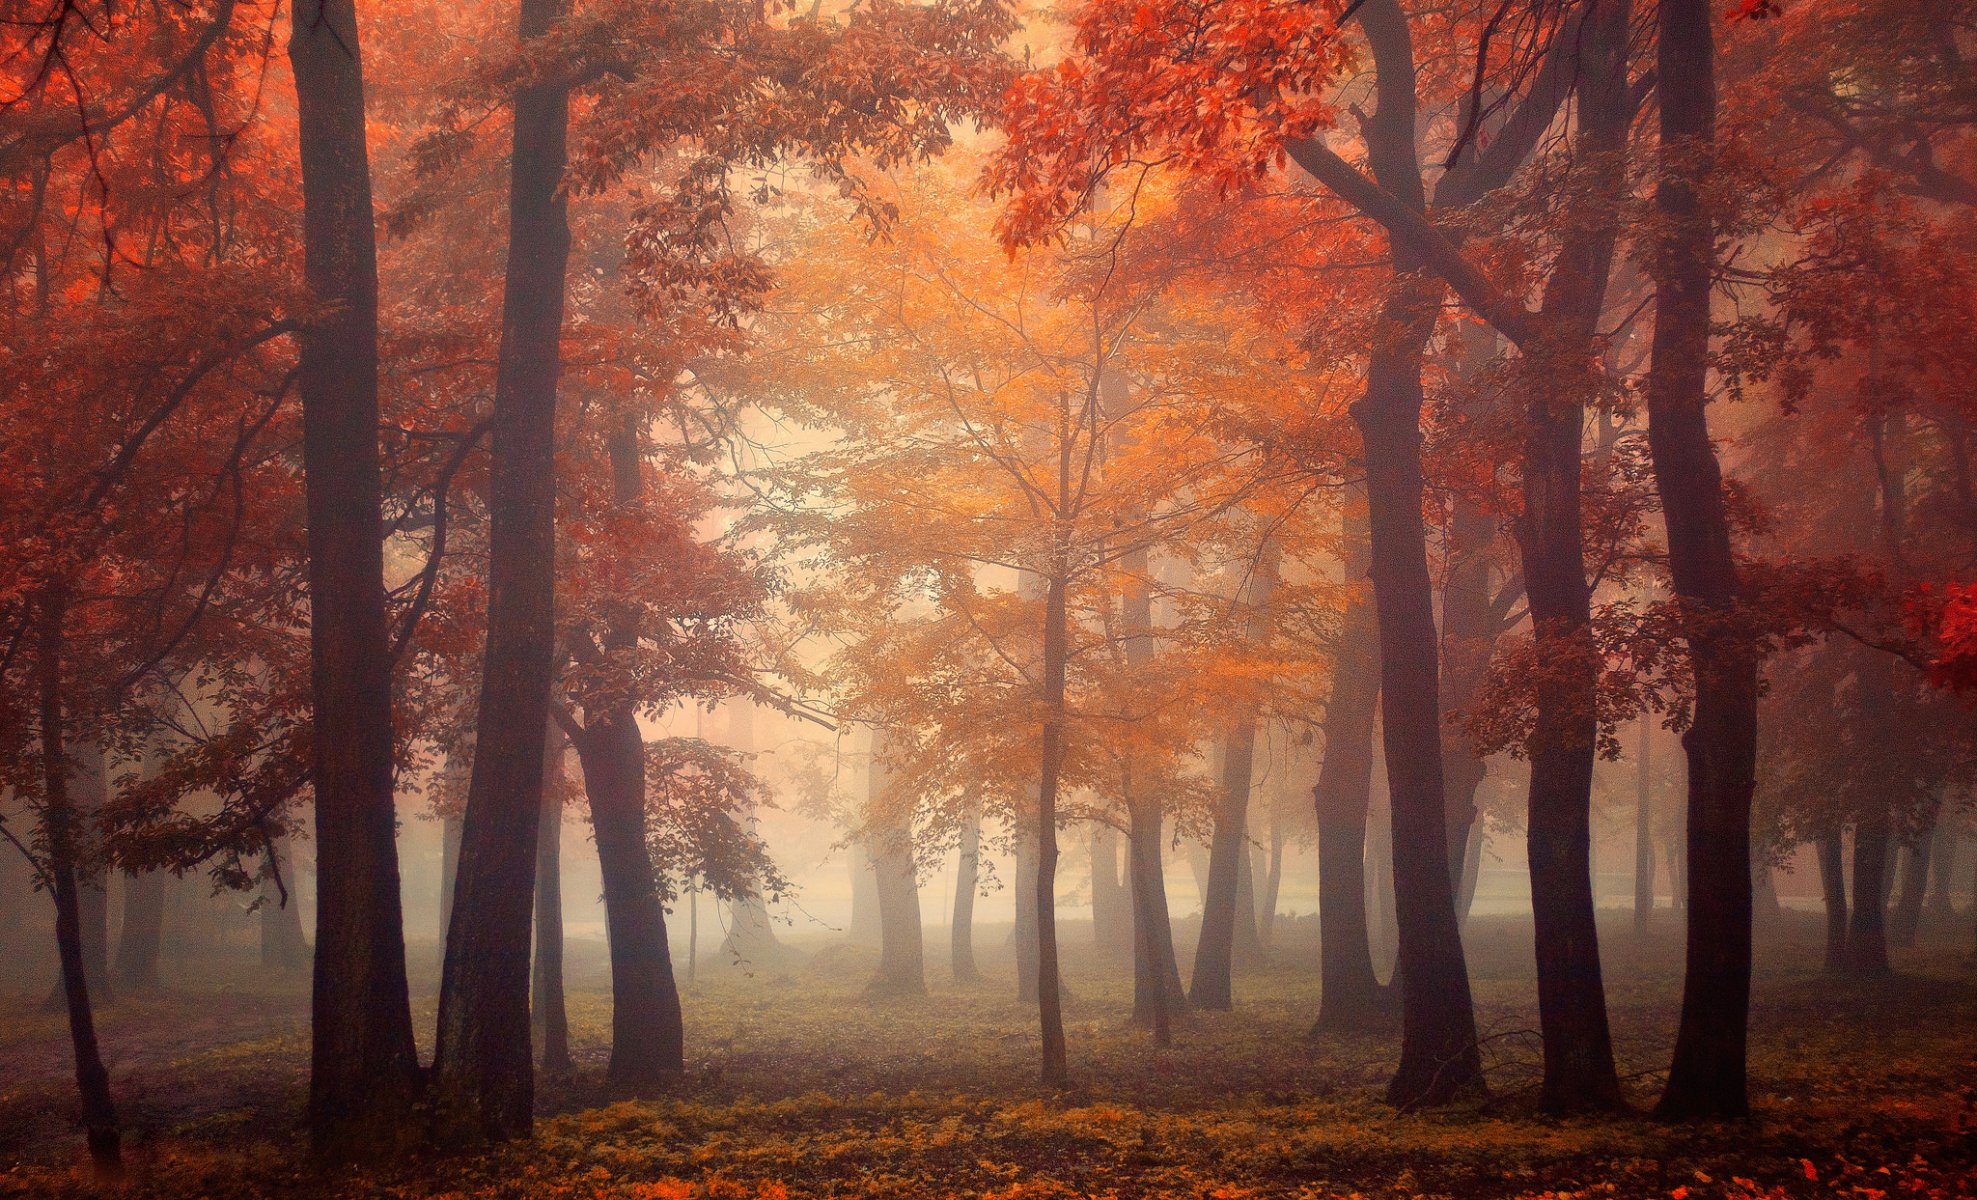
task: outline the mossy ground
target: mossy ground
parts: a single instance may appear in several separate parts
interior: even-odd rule
[[[881,1197],[1615,1196],[1977,1196],[1977,975],[1962,944],[1905,954],[1893,979],[1839,983],[1820,974],[1811,922],[1792,923],[1769,940],[1760,966],[1753,1023],[1753,1120],[1696,1127],[1663,1126],[1644,1117],[1555,1121],[1532,1111],[1537,1059],[1526,925],[1479,920],[1468,938],[1493,1087],[1489,1100],[1452,1111],[1399,1116],[1378,1099],[1397,1044],[1393,1035],[1307,1037],[1318,994],[1311,948],[1289,938],[1272,965],[1241,978],[1234,1012],[1189,1015],[1166,1052],[1127,1021],[1131,980],[1117,966],[1075,963],[1067,1012],[1075,1087],[1062,1093],[1036,1084],[1034,1014],[1015,1002],[1007,962],[988,957],[988,981],[957,986],[931,958],[927,998],[868,999],[869,956],[841,946],[773,974],[704,969],[687,995],[690,1071],[667,1096],[614,1098],[601,1085],[608,1040],[608,997],[595,966],[578,963],[570,998],[577,1076],[543,1082],[539,1136],[481,1154],[425,1157],[384,1171],[313,1173],[301,1160],[307,994],[299,983],[193,988],[113,1005],[104,1032],[129,1132],[133,1196],[265,1196],[670,1198]],[[0,1009],[0,1195],[85,1194],[61,1019],[19,998]],[[1672,1036],[1679,997],[1679,930],[1668,916],[1644,941],[1617,923],[1605,931],[1609,991],[1623,1074],[1638,1106],[1651,1104]]]

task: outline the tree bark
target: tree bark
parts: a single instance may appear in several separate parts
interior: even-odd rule
[[[956,982],[973,983],[981,978],[975,959],[973,944],[973,914],[979,879],[981,816],[977,809],[966,817],[960,833],[956,885],[950,930],[950,967]]]
[[[1121,761],[1121,795],[1128,814],[1128,881],[1132,904],[1134,957],[1134,1021],[1153,1031],[1156,1047],[1170,1047],[1173,1014],[1187,1004],[1178,968],[1163,863],[1163,812],[1158,799],[1135,785],[1132,761]],[[1123,557],[1120,565],[1130,582],[1120,597],[1120,614],[1123,637],[1122,655],[1128,668],[1136,674],[1151,666],[1155,648],[1152,617],[1149,552],[1142,547]]]
[[[1893,840],[1886,813],[1876,813],[1862,819],[1856,826],[1853,853],[1853,900],[1847,937],[1847,969],[1852,975],[1879,976],[1890,972],[1886,923],[1886,897]]]
[[[285,855],[288,843],[286,837],[274,839],[269,850],[271,872],[280,870],[287,895],[264,895],[261,911],[261,952],[263,966],[285,971],[298,970],[308,962],[309,948],[300,917],[299,899],[294,890],[295,881],[288,865],[292,860]]]
[[[1934,840],[1936,815],[1932,810],[1923,826],[1903,845],[1900,869],[1900,888],[1889,922],[1889,943],[1893,948],[1912,949],[1917,942],[1930,875],[1930,858]]]
[[[318,1157],[337,1162],[386,1157],[405,1149],[414,1138],[418,1069],[406,978],[394,801],[390,654],[383,582],[378,424],[377,275],[361,58],[353,0],[299,0],[291,6],[290,58],[296,85],[302,191],[305,280],[326,314],[302,333],[299,370],[308,533],[314,726],[312,771],[319,878],[317,934],[312,1005],[311,1144]]]
[[[1849,959],[1847,947],[1849,919],[1842,834],[1837,828],[1818,838],[1817,851],[1824,906],[1826,938],[1825,943],[1824,968],[1828,973],[1841,973],[1846,970]]]
[[[1091,825],[1088,847],[1090,860],[1093,937],[1095,955],[1103,960],[1123,962],[1130,957],[1132,944],[1132,914],[1129,883],[1121,877],[1119,852],[1121,839],[1113,826],[1104,822],[1095,822]]]
[[[615,1088],[635,1094],[654,1090],[677,1079],[684,1067],[684,1027],[659,891],[647,840],[644,743],[629,705],[618,711],[588,716],[584,728],[573,736],[584,775],[602,877],[612,981],[612,1048],[607,1078]]]
[[[450,928],[456,893],[459,867],[459,854],[463,821],[460,813],[454,812],[441,817],[441,870],[439,904],[439,940],[443,960],[445,941]]]
[[[508,256],[490,452],[489,600],[474,762],[464,820],[455,905],[447,941],[433,1077],[439,1136],[443,1142],[525,1136],[533,1127],[533,1071],[529,1032],[531,914],[542,783],[543,737],[553,671],[555,554],[555,413],[570,232],[561,180],[567,160],[568,82],[551,78],[524,86],[515,93]],[[518,33],[524,44],[546,33],[567,10],[566,0],[522,0]],[[609,739],[615,751],[643,753],[635,723],[617,724],[614,713]],[[625,802],[643,804],[642,770]]]
[[[160,968],[165,898],[165,876],[156,870],[123,875],[123,914],[114,966],[116,984],[128,992],[138,993],[155,992],[161,988]]]
[[[1751,964],[1750,811],[1755,781],[1758,675],[1755,647],[1718,627],[1740,604],[1741,586],[1731,544],[1722,478],[1706,418],[1711,289],[1715,264],[1714,227],[1702,200],[1702,183],[1710,171],[1715,141],[1714,12],[1706,0],[1660,0],[1657,63],[1662,163],[1653,203],[1665,233],[1649,264],[1656,284],[1656,322],[1646,391],[1652,466],[1663,508],[1672,586],[1686,620],[1685,637],[1694,667],[1695,699],[1691,725],[1683,738],[1688,766],[1687,844],[1688,930],[1682,1012],[1670,1074],[1656,1113],[1675,1120],[1747,1115],[1747,1043]]]
[[[68,794],[75,829],[71,860],[77,877],[77,906],[85,973],[91,988],[92,1003],[99,1006],[113,1003],[110,972],[107,873],[91,847],[90,824],[109,801],[107,764],[103,746],[92,741],[68,752],[73,768]],[[63,1007],[62,986],[58,981],[55,1008]]]
[[[546,723],[543,797],[538,835],[535,907],[535,949],[532,971],[531,1021],[543,1072],[554,1075],[567,1075],[574,1069],[569,1049],[567,1009],[564,984],[564,921],[562,904],[561,853],[563,814],[563,771],[566,736],[553,721]]]
[[[1069,646],[1067,595],[1068,533],[1061,525],[1053,531],[1052,569],[1046,583],[1042,671],[1044,719],[1041,734],[1041,762],[1036,819],[1036,889],[1035,894],[1037,961],[1036,983],[1041,1037],[1041,1077],[1046,1086],[1067,1086],[1069,1079],[1061,1006],[1062,1000],[1054,900],[1057,859],[1057,806],[1061,764]],[[1064,511],[1068,478],[1060,469],[1060,514]],[[1070,454],[1067,442],[1062,454]]]
[[[1591,861],[1591,793],[1596,752],[1599,659],[1591,631],[1591,590],[1585,572],[1581,494],[1585,407],[1593,381],[1589,374],[1617,233],[1617,215],[1625,173],[1621,166],[1630,116],[1626,49],[1631,5],[1613,0],[1588,19],[1579,64],[1576,168],[1609,181],[1562,240],[1546,283],[1541,308],[1542,346],[1525,348],[1529,395],[1521,459],[1521,511],[1513,522],[1536,645],[1536,718],[1529,748],[1528,845],[1544,1065],[1539,1105],[1554,1114],[1622,1107],[1604,998]]]
[[[67,1014],[86,1139],[98,1182],[116,1182],[123,1178],[119,1122],[95,1031],[78,883],[82,833],[69,790],[72,769],[67,748],[67,723],[63,687],[67,601],[59,583],[40,598],[36,649],[43,780],[43,813],[48,881],[56,909],[55,929],[61,973],[61,990]]]
[[[1325,709],[1325,753],[1314,792],[1320,858],[1321,1006],[1312,1033],[1359,1031],[1380,1027],[1389,1022],[1371,957],[1366,896],[1365,856],[1373,764],[1373,734],[1379,691],[1378,635],[1373,603],[1363,587],[1354,587],[1341,622],[1331,690]],[[1366,569],[1363,522],[1348,516],[1347,581],[1356,580]]]
[[[1037,891],[1038,861],[1034,829],[1034,813],[1030,813],[1032,827],[1019,829],[1016,835],[1013,897],[1015,909],[1012,937],[1016,960],[1018,1003],[1035,1004],[1038,998],[1038,965],[1039,945]]]
[[[1252,962],[1261,950],[1256,937],[1253,891],[1246,897],[1240,884],[1249,849],[1247,822],[1251,798],[1258,712],[1254,705],[1246,705],[1224,738],[1219,802],[1215,815],[1207,885],[1197,951],[1193,964],[1189,998],[1195,1008],[1226,1011],[1232,1007],[1232,978],[1240,931],[1247,928],[1246,953]],[[1248,586],[1246,635],[1250,645],[1259,645],[1268,634],[1266,611],[1277,582],[1279,550],[1273,545],[1264,546]]]

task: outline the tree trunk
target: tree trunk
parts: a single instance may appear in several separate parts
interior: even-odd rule
[[[1930,889],[1925,905],[1925,916],[1933,926],[1946,926],[1954,915],[1951,893],[1958,848],[1954,817],[1940,813],[1934,827],[1930,863]]]
[[[960,833],[956,884],[950,931],[950,968],[956,982],[971,983],[980,979],[973,948],[973,914],[979,879],[981,817],[978,810],[972,810],[965,820]]]
[[[300,970],[308,961],[309,949],[300,916],[299,898],[295,890],[295,880],[289,866],[292,861],[285,853],[289,841],[284,837],[274,839],[269,850],[270,872],[280,871],[286,894],[264,895],[261,910],[261,953],[263,966],[283,971]]]
[[[552,1075],[567,1075],[574,1069],[569,1049],[567,1010],[564,983],[564,921],[562,905],[561,852],[563,813],[563,771],[566,736],[553,721],[546,723],[543,796],[538,834],[535,906],[535,951],[533,960],[531,1009],[533,1033],[539,1050],[541,1070]]]
[[[1486,840],[1485,824],[1480,820],[1471,821],[1464,853],[1460,888],[1457,899],[1459,919],[1466,923],[1472,909],[1479,881],[1481,860]]]
[[[1590,380],[1574,366],[1592,359],[1617,235],[1617,214],[1625,173],[1619,164],[1630,118],[1626,49],[1631,5],[1619,0],[1589,16],[1579,60],[1576,169],[1610,181],[1564,237],[1545,285],[1540,315],[1545,331],[1539,355],[1526,348],[1528,403],[1522,452],[1522,510],[1512,524],[1518,543],[1537,656],[1536,716],[1529,756],[1528,845],[1544,1064],[1540,1106],[1553,1113],[1616,1109],[1622,1105],[1604,997],[1592,872],[1591,793],[1597,745],[1598,653],[1593,643],[1582,525],[1583,427]]]
[[[570,230],[561,182],[567,158],[568,82],[553,78],[518,88],[514,101],[509,240],[490,452],[489,600],[474,762],[465,814],[455,906],[447,943],[434,1067],[435,1110],[442,1142],[524,1136],[533,1128],[533,1084],[529,1010],[531,922],[544,747],[554,650],[554,426]],[[519,35],[524,44],[545,34],[567,10],[566,0],[521,0]],[[613,725],[611,744],[643,754],[635,722]],[[628,802],[643,803],[642,770]]]
[[[1041,1038],[1041,1078],[1046,1085],[1065,1087],[1069,1081],[1061,1007],[1062,1003],[1054,899],[1057,859],[1057,810],[1066,704],[1066,683],[1069,643],[1066,576],[1068,572],[1067,530],[1055,529],[1052,568],[1046,584],[1042,673],[1044,718],[1041,733],[1041,763],[1036,820],[1036,982]],[[1060,484],[1069,486],[1060,472]]]
[[[1281,887],[1287,837],[1281,805],[1274,796],[1270,808],[1270,833],[1263,888],[1257,898],[1256,915],[1259,947],[1267,955],[1273,944],[1276,919]]]
[[[56,911],[55,929],[61,972],[61,988],[67,1014],[87,1143],[98,1182],[117,1182],[123,1177],[119,1124],[94,1026],[78,882],[82,832],[68,791],[72,767],[69,761],[63,692],[66,598],[57,585],[41,597],[37,636],[40,735],[43,773],[43,816],[48,880]]]
[[[1324,755],[1314,793],[1320,858],[1319,899],[1321,938],[1321,1007],[1312,1033],[1365,1030],[1386,1024],[1387,1015],[1372,963],[1366,897],[1365,857],[1373,762],[1373,732],[1379,692],[1378,643],[1374,607],[1364,588],[1354,588],[1341,621],[1330,696],[1325,708]],[[1366,569],[1361,521],[1348,517],[1347,577],[1351,583]]]
[[[1890,969],[1886,931],[1886,907],[1885,900],[1893,841],[1886,813],[1876,813],[1861,820],[1856,826],[1853,856],[1853,901],[1847,938],[1847,966],[1850,973],[1867,976],[1886,975]]]
[[[1016,961],[1018,1003],[1035,1004],[1038,999],[1038,959],[1039,947],[1037,895],[1038,861],[1033,828],[1018,829],[1015,841],[1014,921],[1012,935]]]
[[[290,56],[297,94],[306,283],[326,314],[302,334],[299,370],[308,538],[314,735],[312,768],[319,882],[312,1015],[310,1129],[313,1152],[330,1162],[382,1158],[406,1148],[414,1138],[418,1067],[406,979],[394,800],[390,649],[383,586],[377,380],[377,275],[361,61],[353,0],[299,0],[291,6]]]
[[[854,944],[877,945],[880,939],[880,926],[876,876],[870,851],[863,838],[850,841],[847,851],[851,876],[851,918],[847,935]]]
[[[573,738],[584,774],[602,880],[612,975],[612,1049],[607,1078],[615,1088],[636,1094],[650,1092],[676,1079],[684,1069],[684,1028],[661,901],[647,839],[644,744],[630,705],[615,712],[587,716],[587,726]]]
[[[129,993],[155,992],[161,988],[160,968],[165,898],[165,875],[157,870],[123,875],[123,917],[119,935],[114,971],[117,984]]]
[[[1925,823],[1903,847],[1900,870],[1900,889],[1889,922],[1889,942],[1893,948],[1910,949],[1916,945],[1923,912],[1924,899],[1929,883],[1930,857],[1933,846],[1936,816],[1933,810]]]
[[[885,751],[883,731],[875,730],[868,784],[866,838],[870,847],[877,880],[881,933],[881,957],[877,974],[868,987],[868,992],[879,995],[924,995],[926,991],[924,964],[924,940],[917,873],[914,861],[911,807],[890,787],[890,772],[882,757]]]
[[[1123,962],[1130,958],[1132,943],[1132,914],[1129,883],[1121,878],[1119,850],[1122,839],[1112,825],[1102,822],[1093,822],[1088,843],[1090,862],[1094,951],[1101,960]]]
[[[107,763],[102,745],[87,741],[78,748],[70,749],[68,756],[73,768],[67,794],[75,827],[70,859],[77,878],[77,908],[85,973],[90,986],[92,1005],[101,1006],[113,1003],[110,972],[107,873],[91,845],[90,824],[109,801]],[[58,982],[51,1007],[60,1010],[66,1003],[63,985]]]
[[[1821,836],[1816,844],[1824,905],[1826,933],[1824,967],[1828,973],[1845,972],[1849,959],[1847,946],[1849,917],[1845,875],[1844,852],[1841,832],[1836,829]]]
[[[1247,822],[1251,798],[1258,712],[1254,704],[1244,706],[1240,716],[1224,738],[1219,802],[1215,814],[1208,875],[1198,947],[1193,964],[1189,998],[1193,1007],[1223,1011],[1232,1008],[1232,977],[1239,939],[1247,944],[1239,948],[1251,962],[1261,954],[1256,934],[1253,887],[1247,896],[1240,885],[1249,850]],[[1255,571],[1247,586],[1247,641],[1258,648],[1268,634],[1267,610],[1277,582],[1280,550],[1268,542],[1259,555]]]
[[[1656,1112],[1671,1119],[1738,1117],[1748,1114],[1746,1057],[1751,965],[1750,812],[1755,780],[1758,664],[1754,646],[1714,628],[1720,615],[1734,613],[1741,598],[1721,475],[1706,417],[1711,288],[1715,265],[1714,228],[1700,195],[1713,158],[1715,121],[1712,7],[1704,0],[1660,0],[1657,68],[1662,160],[1654,201],[1664,238],[1649,257],[1656,285],[1656,318],[1647,391],[1650,454],[1666,528],[1670,575],[1677,601],[1692,618],[1684,631],[1695,674],[1693,720],[1683,739],[1688,763],[1687,847],[1688,931],[1682,1011],[1670,1075]]]
[[[730,906],[730,924],[722,946],[722,958],[757,969],[766,969],[784,958],[784,949],[779,940],[765,900],[758,890],[751,889],[734,899]],[[754,752],[754,703],[746,697],[736,696],[726,702],[729,717],[728,744],[735,750],[751,757]],[[755,833],[758,821],[752,806],[743,819],[750,834]]]
[[[1158,797],[1146,795],[1135,784],[1131,759],[1120,763],[1120,793],[1129,818],[1127,869],[1133,920],[1135,1022],[1153,1031],[1156,1047],[1171,1046],[1172,1015],[1187,1003],[1178,968],[1164,870],[1163,812]],[[1122,655],[1129,671],[1137,675],[1151,666],[1155,648],[1152,618],[1149,551],[1141,547],[1121,559],[1121,567],[1130,582],[1120,596],[1120,622],[1123,635]]]
[[[1644,710],[1639,721],[1635,823],[1634,928],[1637,935],[1646,933],[1655,905],[1655,858],[1652,835],[1652,789],[1651,785],[1652,717]]]
[[[443,959],[445,941],[450,928],[456,893],[459,867],[459,856],[463,818],[457,811],[443,816],[441,826],[442,848],[439,906],[439,938],[441,954]]]

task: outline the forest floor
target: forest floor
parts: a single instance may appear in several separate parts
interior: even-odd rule
[[[1820,975],[1814,922],[1793,916],[1762,952],[1752,1021],[1754,1118],[1744,1122],[1668,1127],[1641,1116],[1555,1121],[1534,1112],[1537,1054],[1527,923],[1478,918],[1467,939],[1492,1082],[1489,1100],[1435,1113],[1399,1116],[1378,1098],[1397,1048],[1394,1035],[1307,1037],[1318,995],[1311,946],[1287,936],[1272,963],[1239,978],[1234,1012],[1188,1015],[1165,1052],[1129,1023],[1130,976],[1120,967],[1071,959],[1067,1016],[1074,1087],[1058,1092],[1037,1084],[1034,1010],[1015,1003],[1007,951],[983,955],[988,980],[963,986],[948,979],[940,937],[930,936],[927,998],[868,999],[871,952],[830,946],[786,968],[753,973],[704,966],[686,994],[690,1071],[670,1095],[626,1101],[603,1092],[610,1003],[595,950],[573,954],[570,1001],[577,1076],[543,1083],[538,1137],[484,1154],[424,1157],[384,1172],[321,1174],[305,1167],[299,1119],[306,1088],[306,982],[209,971],[160,996],[119,999],[102,1019],[135,1178],[121,1194],[163,1197],[566,1197],[572,1200],[762,1200],[779,1197],[1188,1198],[1400,1196],[1498,1197],[1966,1197],[1977,1195],[1977,974],[1966,939],[1899,955],[1892,979],[1844,983]],[[35,996],[0,997],[0,1195],[87,1195],[65,1029]],[[1666,1062],[1679,1002],[1680,928],[1666,913],[1644,940],[1617,921],[1603,932],[1620,1065],[1636,1105],[1650,1105]]]

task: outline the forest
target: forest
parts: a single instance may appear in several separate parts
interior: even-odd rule
[[[1934,0],[0,0],[0,1196],[586,1200],[1880,1199],[1977,1196],[1977,4]]]

